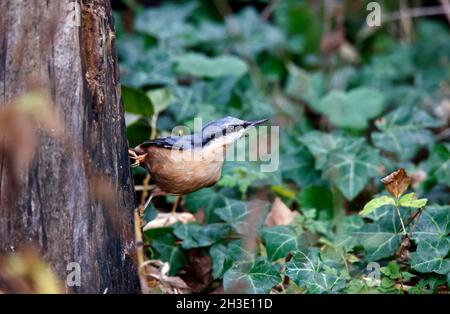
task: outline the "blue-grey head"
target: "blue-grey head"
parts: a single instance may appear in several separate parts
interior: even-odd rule
[[[174,148],[183,150],[197,148],[204,148],[208,146],[227,146],[232,144],[244,135],[249,128],[260,125],[269,119],[253,120],[243,120],[233,117],[228,116],[208,123],[203,127],[201,133],[197,133],[189,135],[179,136],[172,136],[161,138],[146,142],[140,145],[140,148],[144,148],[150,146],[155,146],[165,148]]]
[[[202,145],[211,145],[219,142],[223,145],[229,145],[233,143],[244,135],[249,128],[255,126],[259,125],[267,121],[269,119],[255,120],[243,120],[233,117],[227,117],[210,122],[204,126],[202,130],[201,139]]]

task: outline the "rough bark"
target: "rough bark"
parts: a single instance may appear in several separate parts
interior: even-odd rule
[[[132,227],[132,212],[135,202],[127,152],[123,106],[121,101],[118,67],[115,49],[115,34],[110,2],[106,0],[63,1],[59,0],[1,0],[0,8],[0,108],[14,102],[17,97],[29,92],[31,80],[47,90],[61,115],[64,136],[58,137],[38,129],[38,145],[30,166],[14,172],[6,151],[0,152],[0,254],[10,252],[25,244],[37,246],[56,274],[64,281],[69,272],[66,268],[69,262],[78,262],[81,267],[81,286],[66,289],[71,292],[84,293],[118,292],[123,293],[137,292],[139,283],[134,263],[134,247]],[[77,24],[76,14],[79,7],[81,15],[81,24]],[[9,134],[0,134],[0,140],[4,140]]]

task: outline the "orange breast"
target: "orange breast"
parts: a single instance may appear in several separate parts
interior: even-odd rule
[[[148,149],[148,154],[145,161],[154,180],[158,188],[164,192],[169,194],[180,195],[191,193],[205,187],[213,185],[220,179],[223,162],[223,157],[218,160],[212,155],[208,151],[204,151],[202,156],[197,156],[198,161],[194,159],[193,151],[181,151],[152,147]]]

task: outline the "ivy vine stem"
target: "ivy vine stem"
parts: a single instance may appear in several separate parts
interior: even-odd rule
[[[406,236],[407,234],[405,226],[402,218],[400,212],[397,200],[396,199],[395,205],[394,205],[396,209],[398,215],[401,223],[403,234],[404,235]]]

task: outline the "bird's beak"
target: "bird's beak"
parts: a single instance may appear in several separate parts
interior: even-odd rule
[[[262,124],[270,119],[262,119],[260,120],[246,121],[248,125],[248,127],[251,126],[256,126]]]

